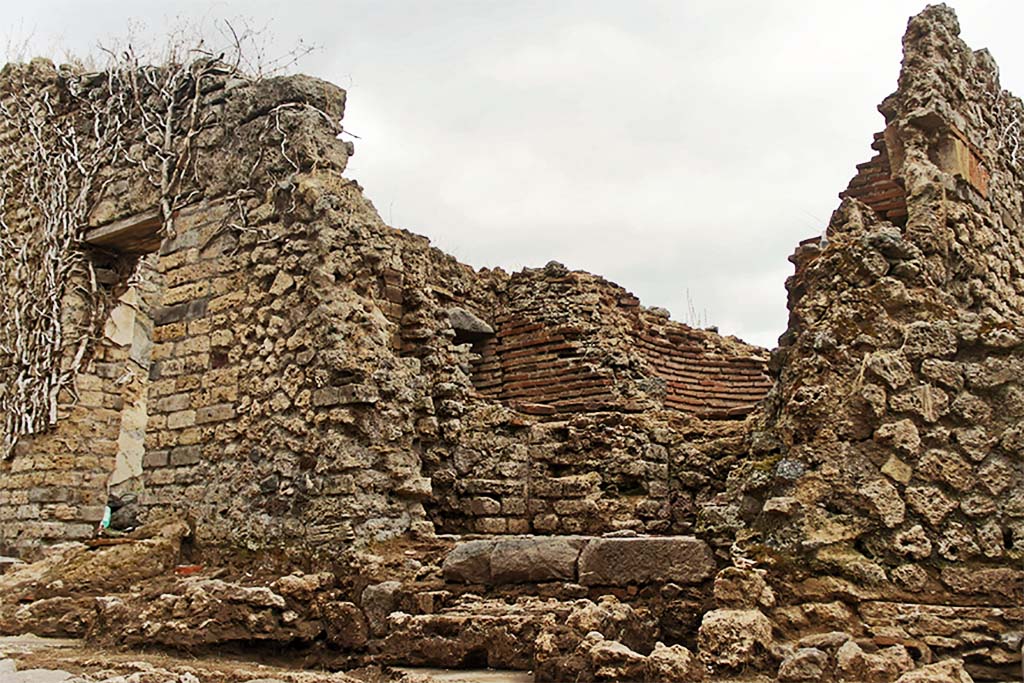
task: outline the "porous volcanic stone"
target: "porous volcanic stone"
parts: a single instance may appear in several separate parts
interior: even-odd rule
[[[495,332],[492,326],[474,314],[460,307],[452,307],[447,310],[450,323],[453,329],[470,339],[480,339],[494,334]]]
[[[698,644],[702,658],[718,667],[729,669],[735,669],[754,664],[763,658],[770,648],[772,641],[772,624],[759,610],[742,610],[720,609],[708,612],[703,617],[698,634]]]

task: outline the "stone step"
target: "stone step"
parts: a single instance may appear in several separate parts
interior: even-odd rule
[[[417,615],[394,612],[387,618],[387,634],[372,644],[377,660],[387,664],[455,668],[488,668],[536,672],[540,681],[566,680],[549,674],[541,677],[541,671],[559,667],[562,659],[572,657],[581,642],[599,632],[600,637],[639,651],[649,652],[659,634],[658,624],[647,610],[635,608],[610,596],[605,596],[595,601],[586,599],[565,600],[524,597],[511,600],[464,595],[440,613]]]
[[[455,547],[444,560],[442,567],[444,580],[449,583],[491,586],[538,583],[556,581],[576,583],[588,587],[622,587],[672,583],[682,585],[700,584],[712,578],[717,568],[713,552],[708,544],[692,536],[613,536],[553,535],[549,536],[497,536],[456,541]]]

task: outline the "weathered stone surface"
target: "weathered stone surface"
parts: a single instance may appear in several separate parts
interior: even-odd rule
[[[777,677],[778,683],[810,683],[824,680],[826,669],[829,663],[828,654],[816,648],[799,648],[792,654],[786,657],[779,666]]]
[[[892,528],[901,524],[905,517],[905,510],[906,506],[898,491],[887,479],[876,479],[862,486],[859,491],[860,495],[865,499],[866,506],[877,516],[886,527]]]
[[[593,667],[595,680],[606,681],[616,681],[643,680],[647,669],[647,660],[643,655],[636,652],[619,642],[600,639],[589,648],[589,655]]]
[[[646,641],[655,626],[646,610],[638,611],[610,596],[604,596],[597,602],[578,600],[561,623],[554,615],[545,616],[535,641],[534,675],[538,682],[556,682],[570,680],[590,681],[597,678],[597,665],[590,653],[593,648],[601,643],[615,644],[603,650],[611,662],[618,659],[618,664],[632,667],[631,675],[634,680],[644,680],[646,662],[629,655],[627,651],[635,653],[646,646]],[[616,680],[614,671],[610,669],[605,672],[613,677],[601,680]],[[617,651],[620,655],[612,658]]]
[[[586,537],[569,536],[549,537],[540,536],[495,540],[477,540],[461,543],[446,557],[443,567],[446,580],[469,583],[501,584],[532,583],[550,581],[575,581],[577,577],[577,560],[583,547],[594,539]]]
[[[962,662],[958,660],[947,660],[940,662],[926,665],[916,670],[905,673],[898,678],[896,683],[974,683],[974,679],[965,670]]]
[[[305,601],[310,600],[316,592],[333,586],[335,575],[325,572],[314,574],[304,574],[300,572],[278,578],[272,585],[272,589],[283,596]]]
[[[907,419],[881,425],[875,432],[874,439],[880,443],[891,446],[904,455],[915,455],[920,448],[921,442],[918,430],[914,422]]]
[[[914,668],[914,663],[906,649],[900,645],[881,649],[876,653],[866,653],[851,639],[838,649],[836,656],[836,680],[840,683],[889,683],[904,673]]]
[[[760,664],[766,656],[772,642],[772,623],[758,610],[746,610],[720,609],[707,612],[703,617],[698,634],[698,644],[701,657],[710,664],[726,669],[735,669]]]
[[[719,572],[715,578],[713,592],[715,599],[720,607],[736,609],[771,608],[775,603],[775,597],[773,592],[766,582],[762,574],[758,572],[734,567],[728,567]]]
[[[904,386],[913,376],[913,370],[910,364],[902,354],[881,351],[871,354],[867,360],[867,368],[874,374],[885,382],[892,389],[898,389]]]
[[[905,341],[902,349],[909,357],[930,358],[945,358],[955,355],[958,345],[957,335],[954,329],[947,323],[943,321],[928,322],[924,321],[917,321],[909,324],[905,329]]]
[[[651,653],[647,656],[645,681],[649,683],[684,683],[705,681],[706,673],[700,660],[691,652],[681,645],[666,646],[658,641]]]
[[[374,637],[381,637],[387,634],[387,617],[398,608],[398,597],[402,584],[398,581],[387,581],[381,583],[369,585],[363,591],[361,598],[361,605],[367,621],[370,632]]]
[[[502,540],[497,542],[492,548],[490,564],[491,582],[499,584],[506,583],[526,583],[559,580],[575,581],[576,577],[576,566],[580,551],[587,541],[583,538],[537,537],[533,538]]]
[[[920,525],[916,525],[907,530],[897,533],[894,539],[894,550],[899,554],[911,558],[920,560],[928,558],[931,554],[932,550],[932,545],[931,540]]]
[[[491,579],[491,557],[497,542],[488,540],[477,540],[460,543],[446,557],[442,567],[446,580],[455,582],[474,583],[488,583]]]
[[[362,611],[355,605],[349,602],[328,602],[321,607],[324,623],[325,637],[330,644],[344,650],[352,650],[360,648],[366,644],[369,635],[367,621]]]
[[[946,496],[940,489],[930,486],[923,486],[919,487],[908,487],[905,494],[907,503],[916,514],[923,518],[933,527],[939,527],[944,519],[957,507],[957,503]]]
[[[672,582],[685,584],[698,583],[712,576],[716,568],[714,558],[707,544],[693,537],[669,537],[665,538],[605,538],[591,540],[583,550],[579,559],[579,581],[584,585],[619,585],[642,584],[654,582]]]
[[[474,314],[460,307],[452,307],[447,310],[448,318],[452,327],[457,333],[462,335],[469,340],[485,338],[495,333],[494,328],[486,322]]]

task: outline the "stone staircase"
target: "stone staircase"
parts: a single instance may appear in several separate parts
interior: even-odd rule
[[[442,536],[452,546],[428,581],[388,581],[366,586],[360,597],[371,637],[367,645],[377,661],[394,664],[458,668],[482,667],[538,671],[538,681],[558,678],[561,658],[589,633],[600,632],[602,636],[646,655],[658,641],[693,643],[702,607],[707,601],[717,566],[711,547],[691,536],[639,536],[631,532],[615,532],[602,536],[568,535],[540,536]],[[545,674],[544,658],[560,660],[549,664]]]

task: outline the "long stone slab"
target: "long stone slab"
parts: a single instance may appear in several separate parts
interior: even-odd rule
[[[717,569],[711,548],[701,540],[689,536],[612,538],[580,536],[539,536],[472,540],[460,543],[446,558],[443,564],[444,578],[450,582],[492,585],[534,583],[549,581],[577,581],[585,585],[616,586],[672,582],[684,584],[699,583],[712,577]]]
[[[583,550],[579,559],[579,582],[584,585],[623,586],[627,585],[668,582],[691,584],[699,583],[712,577],[717,569],[712,551],[706,543],[694,537],[682,536],[668,537],[598,538],[590,541]]]
[[[575,581],[577,570],[577,560],[587,539],[579,537],[537,538],[511,539],[498,541],[491,554],[491,579],[494,584],[527,583],[550,581]]]
[[[459,544],[446,558],[443,565],[443,573],[446,580],[463,583],[503,584],[532,583],[548,581],[574,581],[577,573],[577,560],[583,547],[588,541],[587,537],[564,536],[544,536],[486,540],[473,540]]]

